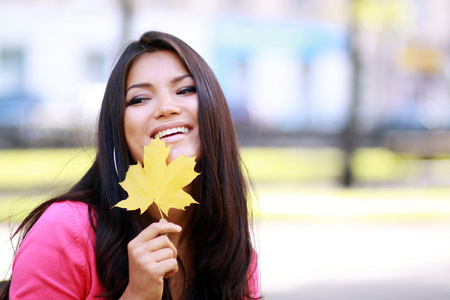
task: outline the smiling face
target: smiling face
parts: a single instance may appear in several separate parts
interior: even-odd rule
[[[152,139],[158,137],[166,142],[167,146],[172,145],[167,163],[171,162],[181,154],[187,157],[193,157],[200,154],[200,147],[198,123],[198,99],[194,80],[175,53],[165,50],[144,54],[135,61],[130,69],[126,83],[126,94],[125,98],[126,104],[124,119],[125,136],[129,148],[134,159],[143,164],[143,145],[149,145]]]

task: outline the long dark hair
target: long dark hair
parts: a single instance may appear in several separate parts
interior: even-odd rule
[[[65,200],[83,201],[95,215],[95,220],[91,220],[92,227],[96,230],[96,245],[95,252],[99,278],[106,291],[105,298],[118,299],[124,291],[128,282],[128,264],[127,245],[143,228],[156,221],[146,214],[140,216],[138,212],[130,212],[120,209],[110,209],[114,205],[127,196],[118,183],[123,179],[132,160],[126,141],[124,132],[125,86],[127,75],[132,65],[142,54],[162,50],[169,50],[176,53],[194,80],[197,88],[199,133],[202,152],[196,166],[202,174],[195,180],[196,199],[200,204],[195,208],[190,224],[183,231],[185,236],[189,236],[189,249],[192,260],[191,281],[186,283],[183,296],[187,299],[245,299],[250,297],[248,278],[255,271],[250,268],[253,253],[251,241],[246,183],[243,175],[237,141],[229,109],[225,97],[215,76],[209,66],[196,52],[180,39],[165,33],[151,31],[143,34],[140,39],[128,45],[118,60],[109,79],[104,96],[99,118],[98,131],[98,149],[96,158],[92,166],[80,181],[66,193],[43,203],[25,219],[16,232],[23,232],[22,239],[41,215],[52,203]],[[166,281],[163,299],[171,299],[170,291]],[[117,175],[114,163],[114,155],[117,162]]]

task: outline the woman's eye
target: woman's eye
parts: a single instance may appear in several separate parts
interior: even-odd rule
[[[192,86],[193,87],[186,87],[181,89],[178,93],[180,95],[194,93],[196,93],[196,87]]]
[[[149,100],[150,100],[150,98],[144,97],[136,97],[132,99],[127,103],[127,106],[143,103]]]

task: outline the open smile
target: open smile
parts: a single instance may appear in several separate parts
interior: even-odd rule
[[[174,127],[176,128],[171,128],[163,130],[158,132],[152,136],[153,139],[158,138],[160,139],[164,138],[178,134],[185,134],[189,133],[191,129],[190,129],[186,127]]]

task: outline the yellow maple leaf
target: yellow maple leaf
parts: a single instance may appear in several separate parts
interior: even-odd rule
[[[133,210],[140,209],[141,214],[146,211],[151,204],[155,202],[159,209],[163,219],[162,212],[167,216],[170,208],[183,209],[193,203],[198,203],[187,193],[182,189],[200,174],[194,171],[195,163],[195,158],[185,157],[181,155],[167,165],[166,160],[170,151],[170,146],[165,148],[165,142],[158,138],[153,140],[148,146],[144,146],[144,168],[139,162],[128,169],[125,180],[119,184],[128,192],[128,198],[117,203],[114,207],[124,208],[128,210]]]

